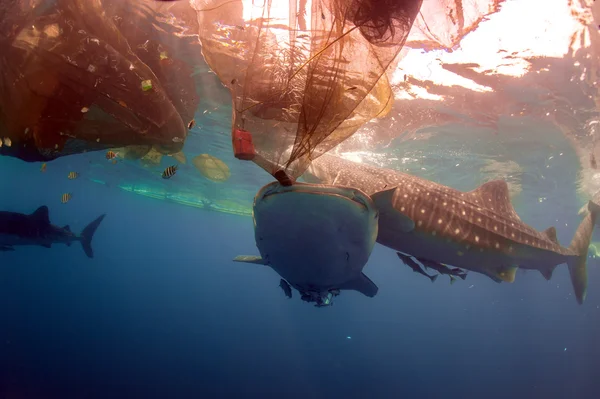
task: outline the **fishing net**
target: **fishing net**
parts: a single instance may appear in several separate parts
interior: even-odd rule
[[[443,49],[449,51],[454,51],[464,36],[476,29],[481,22],[491,14],[498,12],[504,0],[427,0],[423,5],[414,23],[405,45],[412,47],[427,50]]]
[[[191,67],[178,58],[175,49],[171,47],[176,29],[171,24],[167,30],[156,16],[154,2],[111,0],[2,0],[0,4],[0,137],[4,144],[0,148],[0,154],[15,156],[28,161],[47,160],[79,152],[131,145],[151,145],[162,153],[175,153],[181,149],[187,134],[187,124],[192,118],[198,103]]]
[[[474,0],[466,2],[451,0],[386,0],[190,0],[197,12],[204,58],[231,92],[233,102],[232,139],[235,156],[240,159],[252,160],[271,174],[282,171],[292,178],[299,177],[311,161],[349,137],[369,120],[386,115],[391,109],[393,97],[390,81],[410,31],[412,38],[407,39],[417,47],[450,49],[486,15],[498,9],[499,0]]]
[[[224,0],[191,0],[198,13],[201,40],[206,61],[230,90],[233,98],[232,138],[235,156],[241,159],[252,160],[271,174],[283,169],[292,178],[301,175],[311,160],[349,137],[361,126],[372,118],[385,115],[391,108],[393,96],[386,71],[396,62],[421,5],[421,0],[270,0],[261,1]]]

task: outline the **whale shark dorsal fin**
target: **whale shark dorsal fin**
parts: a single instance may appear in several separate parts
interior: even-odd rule
[[[342,284],[337,288],[341,289],[350,290],[354,290],[359,292],[366,296],[370,297],[374,297],[378,292],[378,288],[363,272],[356,278],[348,281]]]
[[[399,209],[396,209],[397,197],[397,188],[396,187],[378,192],[370,196],[371,197],[379,211],[381,221],[383,215],[385,215],[386,220],[395,225],[403,232],[409,232],[413,230],[415,226],[414,221],[405,215],[401,213]]]
[[[246,255],[239,255],[234,258],[233,261],[237,262],[248,263],[266,265],[268,265],[268,262],[261,257],[260,256]]]
[[[514,209],[510,200],[510,195],[508,185],[505,180],[498,179],[489,181],[483,184],[471,192],[473,194],[479,195],[483,206],[491,210],[493,210],[506,216],[520,221],[520,218]]]
[[[559,241],[558,243],[556,228],[553,226],[552,226],[548,228],[542,232],[553,242],[559,245]]]
[[[39,222],[44,222],[42,223],[50,224],[49,215],[49,211],[47,206],[41,206],[29,216]]]

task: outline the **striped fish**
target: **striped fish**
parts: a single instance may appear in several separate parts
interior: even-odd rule
[[[117,155],[118,154],[110,150],[106,152],[106,156],[105,154],[107,160],[109,160],[114,159]]]
[[[72,194],[70,193],[64,193],[61,198],[61,203],[65,204],[70,201],[71,197],[72,199]]]
[[[71,171],[68,175],[68,179],[72,180],[77,178],[79,177],[79,173]]]
[[[162,176],[163,179],[169,179],[176,174],[178,167],[177,165],[173,165],[168,167],[163,171]]]

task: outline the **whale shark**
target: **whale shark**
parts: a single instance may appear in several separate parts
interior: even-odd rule
[[[73,233],[68,225],[61,227],[50,224],[48,206],[41,206],[31,214],[0,211],[0,251],[12,251],[14,246],[30,245],[34,245],[51,248],[52,244],[64,244],[68,246],[77,241],[80,242],[85,253],[89,258],[93,258],[93,250],[91,244],[94,233],[104,218],[105,213],[87,225],[79,235]]]
[[[600,207],[593,201],[588,202],[588,212],[581,222],[568,248],[561,246],[557,239],[554,226],[540,232],[524,223],[517,214],[510,201],[507,183],[502,180],[490,181],[469,192],[464,192],[415,176],[397,171],[354,162],[329,154],[324,154],[313,160],[303,177],[307,182],[355,187],[371,196],[379,211],[378,243],[421,260],[457,267],[485,274],[497,282],[513,282],[517,268],[538,270],[548,281],[557,265],[567,264],[576,298],[579,304],[584,303],[587,287],[586,259],[591,237]]]
[[[260,256],[246,255],[237,256],[234,261],[268,266],[278,274],[308,302],[316,302],[318,306],[331,305],[333,296],[339,295],[339,290],[354,290],[368,297],[374,297],[379,289],[363,272],[376,241],[378,224],[378,213],[371,197],[354,188],[298,183],[286,186],[274,181],[266,185],[256,194],[253,206],[253,216],[255,240]]]

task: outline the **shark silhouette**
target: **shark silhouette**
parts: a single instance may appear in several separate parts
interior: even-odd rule
[[[485,274],[497,281],[513,282],[517,268],[538,270],[549,281],[555,268],[561,264],[567,263],[577,301],[581,304],[585,299],[587,287],[586,259],[592,233],[600,207],[591,200],[588,204],[589,213],[585,216],[568,248],[559,245],[554,226],[540,232],[521,221],[510,202],[507,183],[502,180],[489,181],[471,192],[462,192],[443,185],[401,172],[348,161],[332,155],[325,154],[314,160],[304,176],[305,181],[354,187],[370,195],[380,211],[377,242],[418,259],[457,267]]]
[[[19,213],[0,211],[0,251],[10,251],[14,250],[13,246],[24,245],[36,245],[50,248],[52,244],[62,243],[70,246],[72,242],[79,241],[82,246],[84,251],[89,258],[93,258],[93,250],[91,246],[93,235],[105,216],[104,214],[97,218],[84,228],[81,234],[77,235],[70,230],[69,226],[60,227],[50,224],[48,206],[42,206],[30,215]]]

